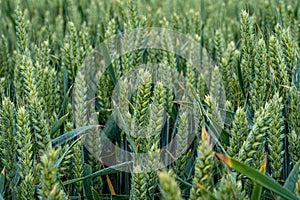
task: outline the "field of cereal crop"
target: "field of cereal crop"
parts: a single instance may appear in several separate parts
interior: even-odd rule
[[[300,199],[300,2],[296,0],[162,0],[0,0],[0,189],[0,200],[12,200],[118,199],[143,200],[161,199],[166,200],[212,200],[243,199],[259,200]]]

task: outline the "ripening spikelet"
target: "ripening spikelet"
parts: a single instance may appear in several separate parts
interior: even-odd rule
[[[115,19],[111,19],[108,24],[107,27],[107,29],[105,33],[105,38],[108,39],[104,42],[107,46],[107,50],[109,51],[112,64],[114,72],[114,74],[117,80],[119,80],[121,75],[121,65],[119,56],[120,56],[121,51],[120,47],[120,43],[117,37],[115,36],[117,27]],[[111,59],[115,58],[114,59],[114,60]]]
[[[254,40],[253,27],[250,17],[249,19],[249,14],[244,10],[243,9],[241,16],[241,31],[242,50],[242,56],[241,67],[243,71],[244,79],[244,83],[245,89],[247,92],[250,88],[250,84],[252,83],[254,76],[253,63],[254,65]]]
[[[15,113],[14,109],[14,105],[6,96],[3,100],[2,107],[0,113],[0,129],[1,131],[0,144],[2,155],[1,160],[3,165],[4,165],[6,173],[6,181],[5,186],[7,189],[5,195],[4,193],[4,197],[8,198],[11,197],[13,191],[14,183],[13,179],[15,175],[16,171],[16,156],[17,144],[14,136],[15,128],[15,122],[14,117]]]
[[[161,194],[161,199],[164,200],[182,200],[180,188],[178,186],[176,182],[175,177],[171,171],[170,172],[166,172],[165,170],[159,173],[159,182],[160,182],[159,186]]]
[[[19,107],[17,115],[17,137],[16,137],[18,149],[17,152],[18,161],[19,173],[21,180],[21,182],[17,188],[17,193],[18,199],[34,199],[34,189],[35,185],[34,180],[34,168],[35,164],[33,158],[33,135],[30,130],[29,121],[29,115],[27,111],[26,111],[24,107]]]
[[[173,73],[177,70],[176,67],[176,58],[175,54],[176,50],[175,47],[176,45],[172,39],[172,34],[171,34],[166,30],[164,30],[163,37],[161,40],[162,49],[165,49],[165,51],[162,51],[163,57],[162,63],[167,66],[170,66],[171,68],[171,72],[172,76],[176,75]],[[169,23],[171,23],[165,18],[163,18],[163,20],[162,27],[165,29],[169,29],[170,27]],[[173,77],[172,77],[173,79],[175,78]],[[170,72],[169,70],[168,72]]]
[[[155,144],[153,144],[150,148],[146,154],[138,155],[140,154],[135,154],[134,157],[134,165],[133,172],[131,180],[131,184],[134,181],[138,181],[138,182],[134,184],[135,189],[131,191],[131,195],[132,194],[136,193],[136,191],[140,190],[140,193],[144,193],[147,195],[147,199],[154,199],[155,192],[158,184],[158,180],[157,171],[162,168],[160,161],[160,152],[158,148],[157,148]],[[146,187],[146,191],[141,191],[142,188],[139,188],[141,185],[138,180],[138,179],[142,179],[146,184],[145,189]],[[136,175],[140,177],[139,178],[135,177]],[[137,171],[137,175],[135,170],[139,170]],[[148,144],[149,148],[150,144]]]
[[[92,168],[92,172],[100,170],[102,167],[100,156],[102,151],[101,138],[100,136],[101,134],[100,130],[96,127],[95,127],[88,130],[87,129],[87,134],[84,138],[84,144],[85,148],[89,151],[88,156],[88,162]],[[96,177],[92,179],[93,186],[97,191],[101,191],[102,189],[103,184],[102,179],[101,177]],[[89,125],[98,125],[97,119],[97,115],[92,115],[89,119]]]
[[[195,172],[193,180],[193,186],[191,190],[190,199],[193,200],[201,199],[202,195],[200,189],[198,188],[198,184],[202,185],[202,186],[208,190],[212,188],[212,183],[211,185],[212,177],[213,179],[212,173],[214,162],[214,152],[212,151],[212,147],[210,143],[210,137],[206,131],[204,127],[202,129],[202,139],[203,140],[199,141],[197,152],[197,155],[195,167]]]
[[[73,101],[74,107],[75,113],[74,111],[75,126],[78,127],[86,126],[88,124],[87,97],[87,87],[84,75],[81,71],[79,71],[76,77],[76,80],[74,88],[74,97]]]
[[[265,30],[272,30],[274,28],[275,24],[275,16],[273,14],[271,9],[272,9],[271,5],[269,1],[265,1],[264,3],[265,9],[265,16],[263,20],[263,25],[264,23],[263,27],[267,29]]]
[[[51,66],[50,65],[50,52],[49,41],[44,41],[41,45],[41,47],[37,48],[37,49],[34,67],[34,71],[38,96],[43,98],[44,100],[43,105],[43,109],[45,112],[46,118],[48,122],[50,122],[54,121],[54,119],[58,110],[56,107],[59,103],[61,98],[57,98],[56,94],[57,86],[59,89],[59,84],[57,84],[57,71]]]
[[[300,138],[299,133],[296,133],[295,130],[291,130],[289,134],[289,143],[290,141],[289,151],[292,156],[292,162],[295,163],[300,161],[300,147],[299,142]]]
[[[80,70],[77,74],[74,89],[74,94],[73,98],[74,104],[74,114],[75,124],[76,128],[88,125],[87,100],[87,88],[85,78],[81,71]],[[73,148],[73,171],[74,175],[78,178],[82,176],[82,143],[80,139]],[[79,196],[82,190],[82,185],[79,181],[76,185],[76,191]]]
[[[22,11],[20,7],[17,7],[15,11],[16,17],[16,27],[17,39],[17,43],[18,51],[20,52],[24,52],[27,47],[27,42],[28,38],[25,28],[26,26],[24,16]]]
[[[67,28],[69,29],[67,29],[69,33],[65,38],[64,45],[62,49],[63,54],[62,55],[62,64],[61,62],[62,69],[60,70],[67,70],[68,76],[68,82],[70,86],[74,83],[78,67],[80,66],[82,61],[81,54],[79,46],[79,41],[78,37],[77,30],[73,22],[69,22]]]
[[[234,76],[235,78],[235,73],[231,73],[235,71],[234,66],[234,52],[235,46],[234,42],[230,42],[228,46],[225,52],[224,51],[224,56],[220,58],[219,64],[218,64],[222,78],[225,91],[226,91],[226,96],[228,100],[234,100],[234,96],[233,98],[234,93],[235,81]]]
[[[97,94],[99,102],[100,108],[100,114],[101,112],[100,118],[100,122],[103,123],[105,122],[107,117],[109,113],[110,108],[111,98],[113,87],[113,83],[111,78],[108,73],[104,73],[100,78],[97,87]]]
[[[286,5],[285,1],[281,0],[279,0],[278,5],[277,11],[279,15],[279,21],[282,25],[286,26],[284,25],[288,26],[288,16],[286,12]]]
[[[231,130],[230,131],[231,135],[230,140],[230,145],[228,148],[228,153],[231,157],[235,157],[235,159],[238,155],[238,153],[243,144],[243,141],[245,141],[249,133],[249,125],[247,120],[246,111],[242,108],[238,108],[236,112],[234,121],[233,121]]]
[[[82,51],[83,50],[85,52],[82,52],[86,55],[92,52],[92,46],[90,45],[90,41],[89,41],[91,36],[89,34],[90,29],[89,28],[85,22],[84,22],[81,27],[81,31],[80,29],[79,34],[78,36],[80,41],[80,43],[83,47]]]
[[[80,139],[74,146],[72,149],[72,166],[73,176],[77,178],[81,177],[83,173],[82,164],[82,147]],[[79,196],[81,196],[82,189],[82,185],[79,181],[77,184],[76,182],[76,188],[75,186],[74,192]]]
[[[223,176],[219,182],[219,185],[217,189],[214,189],[215,196],[216,196],[218,200],[237,199],[244,199],[246,200],[250,198],[245,194],[245,193],[242,188],[242,184],[241,181],[236,181],[234,174],[230,174]]]
[[[58,173],[56,165],[55,165],[58,158],[57,157],[57,153],[58,152],[53,149],[48,149],[41,157],[41,189],[39,189],[39,198],[42,199],[46,199],[50,196],[54,196],[53,199],[58,200],[62,200],[64,195],[62,191],[60,189],[58,179]]]
[[[271,170],[272,174],[275,179],[280,180],[281,174],[284,158],[284,154],[283,143],[284,133],[282,132],[284,128],[284,120],[282,111],[283,109],[282,100],[281,96],[280,98],[277,92],[272,99],[270,117],[270,121],[268,133],[268,143],[269,155]]]
[[[105,34],[104,35],[106,39],[110,39],[110,37],[113,37],[116,33],[116,22],[114,18],[113,18],[108,22],[107,27],[105,31]],[[107,47],[108,51],[111,51],[110,54],[117,53],[113,51],[110,50],[116,50],[115,45],[117,44],[113,43],[110,43],[106,42]]]
[[[173,166],[174,172],[175,174],[181,177],[183,177],[185,172],[184,170],[188,157],[189,159],[190,152],[187,152],[188,144],[188,137],[191,132],[190,122],[191,116],[191,110],[186,106],[188,105],[182,105],[179,112],[179,118],[176,136],[175,135],[176,145],[175,158],[177,159],[174,168]],[[183,97],[183,101],[187,100],[185,99],[187,98]]]
[[[145,144],[141,140],[145,132],[143,131],[149,120],[149,107],[151,92],[151,76],[149,72],[142,69],[138,71],[139,82],[138,80],[137,92],[134,97],[134,113],[133,117],[135,129],[134,130],[135,137],[134,135],[135,144],[135,148],[139,147],[137,148],[142,151],[145,150]]]
[[[47,150],[51,144],[50,140],[49,125],[47,124],[45,111],[43,109],[43,105],[45,105],[44,99],[40,96],[38,96],[38,92],[36,83],[34,70],[32,62],[30,55],[30,52],[27,48],[23,56],[22,65],[28,68],[22,72],[22,74],[24,81],[24,85],[26,98],[25,107],[29,112],[30,118],[30,126],[37,139],[37,145],[40,152]]]
[[[270,67],[273,73],[273,78],[276,88],[280,93],[281,95],[283,88],[279,85],[288,85],[289,83],[288,75],[285,69],[285,65],[283,61],[281,49],[279,45],[278,39],[274,36],[272,35],[269,40],[269,52],[268,50],[270,61]]]
[[[147,183],[148,193],[149,198],[154,198],[154,192],[157,186],[157,176],[156,172],[160,167],[159,160],[160,160],[159,156],[160,136],[161,131],[164,125],[165,113],[164,107],[165,103],[165,98],[164,100],[166,90],[160,81],[155,86],[153,91],[153,95],[151,98],[152,101],[149,107],[149,123],[146,130],[151,134],[147,135],[143,138],[143,143],[148,154],[148,159],[143,161],[143,167],[147,169],[148,172],[145,172],[146,179]]]
[[[207,107],[206,112],[207,116],[212,120],[213,120],[219,124],[217,125],[223,126],[223,119],[222,119],[218,108],[218,104],[215,99],[210,96],[211,95],[206,95],[204,101]]]
[[[1,45],[0,50],[0,64],[3,68],[3,74],[6,78],[5,79],[5,83],[0,85],[3,87],[3,91],[4,90],[6,86],[8,91],[10,85],[13,84],[14,79],[13,75],[14,71],[11,60],[11,54],[9,51],[9,46],[8,39],[3,35],[1,35],[0,42]]]
[[[116,123],[120,124],[120,125],[125,133],[129,133],[130,125],[130,124],[132,120],[132,116],[130,112],[129,111],[130,104],[129,101],[129,94],[131,90],[131,85],[128,79],[126,78],[122,79],[118,82],[118,83],[116,91],[119,94],[117,95],[113,95],[114,98],[112,100],[113,107],[115,108],[117,116],[116,119]]]
[[[225,106],[223,105],[222,104],[223,100],[225,97],[225,92],[223,89],[223,83],[222,78],[219,71],[219,67],[217,66],[215,66],[212,73],[212,77],[209,90],[211,98],[215,101],[217,107],[214,107],[217,109],[218,107]]]
[[[71,0],[68,0],[66,1],[68,6],[67,9],[68,7],[68,12],[70,13],[70,17],[76,27],[76,28],[80,28],[79,27],[81,23],[81,16],[79,11],[78,8],[79,5],[75,2]]]
[[[128,15],[126,16],[130,17],[126,20],[128,20],[131,27],[133,28],[137,28],[138,27],[139,19],[138,21],[137,10],[137,1],[135,0],[130,0],[128,3],[129,10],[128,11]]]
[[[139,29],[136,34],[130,34],[132,35],[136,35],[135,38],[134,48],[139,48],[139,50],[137,50],[132,53],[130,58],[133,69],[137,69],[138,66],[142,64],[143,64],[143,56],[145,49],[147,37],[147,32],[142,30],[142,27],[143,28],[146,27],[146,23],[147,23],[146,17],[142,15],[139,19],[139,23],[138,27],[141,28],[141,29]]]
[[[165,100],[164,98],[166,94],[166,90],[161,82],[158,82],[155,86],[153,91],[152,102],[150,106],[149,111],[150,116],[149,117],[149,121],[148,130],[152,137],[146,138],[150,140],[148,142],[147,140],[147,145],[151,145],[147,148],[150,150],[153,144],[157,150],[158,149],[160,144],[160,134],[163,127],[164,126],[165,112],[164,105],[165,107]]]
[[[135,113],[136,121],[138,126],[144,126],[147,120],[146,116],[148,111],[148,105],[150,101],[151,89],[151,75],[148,71],[141,69],[138,73],[139,80],[137,88],[137,93],[135,99],[134,97],[135,110],[134,115]]]
[[[250,105],[251,105],[254,112],[263,106],[268,99],[271,91],[272,91],[272,89],[270,85],[271,80],[270,79],[270,74],[268,66],[267,68],[266,55],[266,50],[265,41],[262,39],[260,39],[257,44],[257,46],[255,49],[254,73],[254,76],[250,84],[251,85],[250,96]]]
[[[257,170],[260,166],[261,161],[262,162],[264,154],[265,154],[265,141],[267,133],[269,127],[268,126],[270,122],[269,118],[270,114],[270,107],[271,107],[270,103],[266,103],[266,105],[255,113],[254,124],[248,136],[244,142],[240,150],[238,155],[238,159],[250,165],[255,167]]]
[[[203,101],[205,97],[206,93],[205,86],[205,80],[202,75],[203,74],[198,74],[196,86],[196,90],[199,97],[201,101]]]
[[[237,74],[236,76],[234,73],[232,80],[232,87],[231,87],[233,91],[232,99],[233,103],[235,106],[236,109],[238,106],[242,107],[245,105],[246,101],[243,97],[243,93],[241,89],[240,81]],[[235,50],[234,52],[232,64],[235,72],[238,67],[239,63],[239,58],[241,53],[239,50]],[[227,89],[226,91],[226,95],[228,93]]]
[[[226,100],[225,105],[225,110],[228,111],[232,112],[236,109],[234,109],[232,104],[231,101]]]
[[[186,77],[186,90],[185,92],[187,96],[187,98],[191,98],[193,97],[193,93],[192,92],[196,86],[196,76],[195,69],[192,64],[191,62],[187,62],[186,67],[187,74]]]
[[[295,87],[291,87],[289,90],[290,92],[290,96],[289,109],[288,118],[289,134],[288,132],[289,147],[288,147],[292,157],[292,161],[294,164],[300,160],[300,145],[299,143],[300,137],[299,133],[300,129],[300,118],[299,114],[300,104],[300,97],[299,93]]]
[[[141,171],[141,167],[137,164],[138,165],[134,166],[133,173],[131,179],[131,185],[130,196],[130,200],[144,200],[148,198],[147,191],[147,185],[148,187],[147,178],[147,173]]]
[[[128,3],[128,13],[126,14],[126,18],[124,21],[124,38],[122,41],[123,46],[122,48],[124,56],[123,55],[122,60],[123,74],[127,74],[131,69],[134,65],[134,59],[132,59],[134,55],[135,54],[130,53],[129,48],[130,48],[135,45],[136,39],[137,39],[135,34],[130,34],[130,29],[135,29],[139,27],[139,20],[137,14],[137,2],[134,0],[130,0]]]
[[[215,47],[215,51],[216,63],[219,67],[220,66],[221,62],[224,52],[224,40],[221,30],[217,30],[215,34],[215,45],[214,43]]]
[[[130,28],[130,27],[128,23],[129,22],[125,22],[124,27],[124,38],[125,39],[121,40],[122,48],[122,52],[121,52],[123,56],[121,57],[122,65],[122,74],[125,75],[131,70],[130,55],[128,51],[129,51],[130,46],[132,46],[134,41],[130,40],[129,32]]]
[[[17,50],[15,63],[16,63],[14,79],[14,85],[15,89],[16,97],[19,101],[20,98],[23,93],[23,78],[21,75],[24,70],[24,65],[22,65],[22,56],[26,50],[27,48],[27,43],[28,37],[27,33],[25,29],[25,23],[24,16],[20,8],[19,7],[15,10],[16,16],[16,24],[17,44]]]
[[[159,66],[158,71],[158,72],[162,77],[163,82],[165,86],[167,86],[166,90],[166,94],[164,97],[166,102],[165,104],[165,108],[167,112],[168,115],[170,115],[172,111],[173,106],[173,102],[172,102],[174,98],[173,92],[174,88],[174,81],[173,83],[174,77],[169,75],[171,74],[170,73],[175,76],[176,69],[169,64],[167,57],[164,57],[162,62],[163,62],[162,66]]]
[[[289,82],[289,85],[291,85],[293,78],[293,73],[296,56],[294,42],[292,38],[289,30],[282,30],[282,29],[278,24],[276,28],[276,33],[279,40],[280,49],[281,49],[283,57],[283,60],[285,64],[285,71],[286,71]]]
[[[35,60],[37,63],[38,61],[41,66],[41,69],[44,69],[45,67],[49,67],[50,63],[50,54],[51,50],[49,46],[50,45],[48,40],[47,40],[43,42],[42,42],[40,47],[36,49],[38,50],[37,51],[35,57],[36,57]]]

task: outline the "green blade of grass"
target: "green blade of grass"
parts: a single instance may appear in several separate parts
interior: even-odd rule
[[[251,200],[257,200],[261,199],[261,196],[263,189],[262,185],[261,185],[257,183],[255,183],[253,189],[251,197]],[[261,167],[259,171],[260,173],[265,174],[266,170],[267,161],[266,157],[265,157]]]
[[[220,147],[222,148],[222,144],[229,145],[229,136],[230,134],[224,129],[214,120],[212,119],[207,115],[205,110],[203,104],[200,99],[193,87],[191,87],[191,89],[193,96],[196,100],[198,109],[200,110],[209,126],[208,128],[213,132],[210,133],[214,133],[214,135],[210,135],[216,140],[216,142],[220,143]],[[226,152],[224,148],[222,152]]]
[[[270,190],[282,197],[288,199],[295,200],[299,199],[296,195],[273,180],[267,176],[252,168],[247,165],[236,160],[230,157],[220,154],[216,153],[215,156],[231,167],[237,171],[245,175],[256,183],[257,183]]]
[[[86,131],[92,128],[94,128],[98,126],[96,125],[88,125],[90,126],[85,126],[74,129],[73,130],[66,133],[52,140],[52,144],[55,146],[61,145],[76,137],[77,136],[81,135],[82,134]]]
[[[4,189],[4,182],[5,180],[4,171],[5,173],[4,168],[0,174],[0,195],[3,193]]]
[[[82,138],[77,138],[66,150],[63,154],[58,160],[56,163],[56,167],[59,168],[60,165],[63,160],[72,147]]]
[[[176,180],[177,180],[183,184],[186,188],[190,188],[194,185],[182,179],[178,176],[177,175]]]
[[[70,86],[70,87],[67,92],[66,95],[64,95],[63,101],[58,113],[58,117],[62,117],[63,113],[64,115],[67,108],[67,106],[69,99],[70,94],[72,90],[73,86]]]
[[[53,134],[57,132],[57,131],[63,124],[67,118],[69,114],[68,112],[67,114],[63,116],[57,121],[55,123],[52,127],[50,132],[51,134],[52,137],[53,135]]]
[[[86,198],[90,199],[93,195],[92,194],[91,187],[92,183],[92,179],[90,178],[88,179],[83,180],[83,186],[85,193]],[[83,169],[83,174],[84,176],[88,176],[88,175],[92,174],[92,167],[89,165],[85,163],[84,162]]]
[[[289,190],[293,192],[295,190],[296,182],[297,182],[300,168],[300,162],[297,162],[296,164],[290,173],[284,184],[284,187]]]
[[[74,179],[63,182],[63,185],[66,185],[74,183],[80,181],[95,177],[104,175],[113,174],[126,169],[132,164],[132,161],[128,161],[130,162],[126,162],[119,164],[103,169],[102,169],[91,174],[90,175],[79,178]]]
[[[93,200],[100,200],[101,199],[99,195],[93,187],[91,187],[92,194]]]
[[[211,192],[204,188],[202,185],[198,184],[197,185],[197,186],[200,190],[204,198],[205,196],[205,199],[210,200],[219,200],[212,194],[211,193]]]
[[[101,44],[99,48],[100,48],[101,52],[103,52],[105,61],[107,66],[108,72],[112,80],[114,85],[116,85],[117,81],[117,79],[115,75],[114,68],[113,70],[112,63],[114,61],[112,61],[110,56],[108,52],[108,50],[104,39],[101,35],[99,36],[100,42]]]

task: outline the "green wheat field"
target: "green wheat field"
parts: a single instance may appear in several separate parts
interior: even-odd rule
[[[0,192],[0,200],[21,199],[27,200],[37,199],[50,200],[77,199],[81,200],[120,199],[145,200],[157,199],[170,200],[219,200],[300,199],[300,2],[296,0],[156,0],[0,0]],[[112,60],[99,57],[94,62],[110,62],[101,74],[97,73],[94,79],[89,77],[91,55],[97,55],[95,51],[105,54],[114,53],[120,43],[105,42],[116,36],[121,38],[128,50],[138,43],[145,44],[151,33],[151,27],[161,28],[162,34],[170,31],[189,37],[201,52],[194,54],[201,67],[182,56],[184,45],[179,37],[159,37],[154,41],[165,49],[147,48],[143,45]],[[146,37],[133,35],[132,30],[149,30]],[[164,81],[153,81],[157,73]],[[151,66],[162,62],[155,71]],[[173,151],[163,148],[169,145]],[[107,48],[98,48],[105,43]]]

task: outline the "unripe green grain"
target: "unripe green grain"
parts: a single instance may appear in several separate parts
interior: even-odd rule
[[[251,83],[250,82],[251,87],[250,94],[250,103],[254,112],[263,106],[268,99],[270,94],[272,90],[270,83],[271,81],[269,68],[267,67],[266,56],[266,50],[265,41],[262,39],[260,39],[257,44],[255,51],[254,72],[254,76]]]
[[[6,96],[3,100],[2,104],[2,108],[0,112],[0,125],[1,135],[0,139],[1,145],[0,144],[2,155],[1,159],[2,161],[3,166],[4,165],[6,173],[6,178],[5,189],[4,197],[9,198],[11,198],[14,192],[14,183],[13,178],[15,177],[16,173],[16,155],[17,145],[16,140],[14,135],[15,133],[15,121],[14,117],[15,117],[14,105]]]
[[[288,115],[288,119],[289,133],[288,132],[289,147],[288,147],[292,157],[292,161],[294,164],[300,160],[300,147],[299,142],[300,138],[299,134],[300,128],[300,118],[299,114],[300,104],[300,99],[299,94],[296,88],[294,87],[293,87],[289,89],[290,93],[289,111]]]
[[[166,200],[180,200],[182,199],[180,190],[175,179],[175,174],[174,176],[172,172],[167,173],[166,171],[163,171],[159,173],[160,190],[162,197],[161,195],[161,199]]]
[[[268,126],[270,122],[270,107],[271,107],[270,103],[267,103],[264,107],[257,111],[255,115],[254,122],[252,129],[243,144],[240,150],[238,155],[238,159],[250,165],[255,167],[257,169],[259,168],[261,163],[262,163],[263,157],[265,153],[265,141],[269,127]]]
[[[270,66],[273,71],[274,76],[273,77],[274,82],[277,89],[281,94],[283,88],[279,86],[281,85],[288,85],[289,83],[288,75],[286,71],[285,70],[284,61],[283,63],[283,58],[280,46],[279,45],[278,39],[274,36],[272,35],[269,40],[269,50]]]
[[[143,200],[148,199],[147,190],[147,185],[148,187],[147,180],[147,173],[143,172],[141,172],[141,167],[138,165],[137,164],[134,168],[134,173],[132,174],[131,181],[131,187],[130,196],[130,200]]]
[[[210,137],[203,127],[202,134],[202,141],[199,141],[198,147],[197,150],[197,155],[195,167],[195,172],[193,180],[193,186],[191,190],[190,199],[191,200],[201,199],[203,197],[199,188],[198,189],[198,184],[202,185],[202,186],[208,190],[212,189],[211,180],[212,182],[212,173],[214,162],[214,153],[211,146],[210,141]]]
[[[233,174],[230,174],[223,176],[219,182],[219,185],[217,189],[214,189],[214,191],[216,198],[220,200],[237,199],[244,199],[246,200],[250,198],[245,194],[245,193],[242,188],[242,184],[241,181],[237,181],[236,182],[235,177]]]
[[[231,135],[230,140],[230,145],[228,148],[228,153],[231,157],[235,157],[235,159],[238,155],[238,153],[243,144],[243,141],[245,141],[250,131],[249,129],[249,125],[247,120],[246,111],[242,108],[238,108],[235,114],[235,118],[232,124],[232,127],[230,131]]]
[[[61,200],[64,195],[62,191],[60,189],[58,185],[58,173],[57,168],[55,165],[58,158],[57,157],[57,153],[58,152],[53,149],[49,149],[49,150],[45,152],[45,154],[41,156],[41,183],[42,187],[38,190],[40,199],[46,199],[50,196],[54,195],[56,197],[53,199]],[[56,188],[54,193],[53,189],[54,188],[54,186]]]
[[[282,169],[284,159],[283,138],[285,137],[283,132],[282,132],[284,128],[284,120],[282,112],[283,109],[282,98],[276,93],[273,98],[271,105],[272,109],[271,107],[272,112],[270,114],[270,121],[268,133],[268,144],[270,163],[272,174],[275,179],[280,180]]]
[[[188,105],[182,105],[180,109],[179,116],[179,120],[177,129],[177,133],[175,137],[176,141],[176,150],[175,154],[176,158],[178,157],[174,166],[174,173],[179,176],[183,177],[185,172],[184,170],[188,157],[189,159],[190,152],[187,152],[189,134],[191,133],[190,121],[191,117],[191,112],[187,106]],[[186,99],[185,97],[182,99]]]
[[[255,57],[254,50],[254,41],[253,26],[250,19],[249,14],[244,10],[242,10],[241,19],[241,28],[240,33],[241,31],[241,40],[243,45],[242,48],[242,56],[241,67],[243,71],[244,77],[244,82],[245,88],[246,90],[250,89],[250,83],[252,83],[253,82],[254,74],[253,66],[254,62],[254,55]]]

